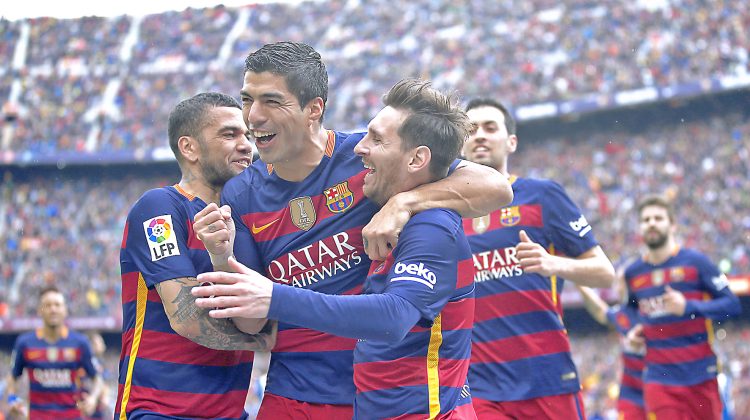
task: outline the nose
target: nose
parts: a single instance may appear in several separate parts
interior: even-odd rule
[[[244,118],[246,124],[250,127],[256,128],[262,125],[265,121],[265,117],[262,111],[262,106],[256,102],[253,102],[244,104],[243,109]]]
[[[236,144],[236,150],[244,154],[250,153],[252,149],[252,145],[249,139],[248,140],[249,133],[243,133],[238,136],[238,140]]]
[[[354,149],[355,155],[356,153],[359,157],[363,156],[367,153],[369,149],[366,147],[365,142],[367,138],[367,134],[365,137],[358,142]]]

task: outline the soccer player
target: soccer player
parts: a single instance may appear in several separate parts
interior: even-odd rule
[[[265,45],[247,57],[242,92],[243,113],[260,155],[260,160],[227,184],[222,194],[223,208],[210,205],[195,218],[195,230],[210,252],[216,270],[229,270],[228,259],[233,249],[238,261],[276,281],[329,294],[359,294],[367,274],[371,259],[383,260],[396,244],[399,232],[412,215],[431,208],[449,208],[468,218],[484,214],[510,201],[512,193],[507,182],[493,170],[462,161],[447,178],[393,195],[381,208],[363,195],[362,185],[366,176],[386,169],[364,167],[361,158],[352,151],[366,133],[349,134],[324,129],[322,123],[328,91],[327,72],[319,54],[308,45],[288,42]],[[258,417],[262,419],[294,418],[290,412],[305,412],[309,418],[351,418],[355,389],[353,381],[353,351],[356,340],[281,322],[277,342],[271,358],[266,391]],[[262,264],[254,264],[254,251],[258,253]]]
[[[65,299],[61,292],[52,285],[41,290],[39,297],[38,315],[42,318],[42,326],[35,331],[25,333],[18,337],[13,350],[11,373],[7,381],[8,402],[12,415],[24,417],[27,412],[31,419],[78,419],[93,412],[102,387],[101,379],[94,365],[91,347],[87,338],[83,335],[66,327],[67,308]],[[26,368],[30,386],[28,410],[23,401],[16,396],[16,381],[22,374]],[[81,367],[93,381],[92,389],[85,398],[81,398],[79,371]]]
[[[196,301],[201,308],[223,308],[211,311],[211,316],[228,317],[268,318],[358,340],[354,352],[355,418],[475,418],[467,383],[474,303],[471,252],[463,232],[460,215],[448,209],[430,209],[415,215],[405,224],[398,244],[383,262],[373,262],[361,296],[334,296],[274,282],[243,267],[238,268],[246,274],[204,273],[198,279],[216,285],[194,288],[193,295],[205,297]],[[367,134],[354,149],[370,172],[364,177],[362,191],[371,200],[381,206],[396,194],[445,177],[451,164],[459,154],[470,127],[465,114],[446,97],[425,81],[406,79],[396,84],[384,97],[385,106],[369,124]],[[304,414],[290,411],[289,416]]]
[[[249,335],[238,329],[245,327],[230,320],[210,319],[207,312],[196,307],[190,289],[197,284],[196,275],[212,269],[208,253],[193,232],[193,216],[208,204],[217,202],[224,183],[251,164],[251,147],[239,103],[234,99],[221,93],[201,93],[179,103],[170,114],[168,130],[169,142],[183,175],[178,184],[148,191],[135,203],[127,218],[120,256],[122,280],[123,320],[122,346],[116,414],[121,418],[149,418],[153,416],[191,418],[247,418],[243,407],[249,384],[254,350],[268,350],[272,345],[273,335]]]
[[[716,354],[712,350],[713,330],[711,320],[722,321],[741,312],[739,300],[729,289],[727,279],[707,257],[696,250],[683,248],[678,245],[675,236],[676,227],[673,209],[668,201],[660,196],[648,196],[639,203],[638,210],[640,234],[647,249],[644,255],[625,269],[625,277],[632,305],[637,305],[641,315],[642,327],[634,331],[641,331],[646,344],[644,384],[644,398],[647,413],[650,419],[721,419],[722,407],[716,376],[718,371]]]
[[[622,350],[622,361],[623,369],[620,382],[620,391],[617,406],[619,420],[647,420],[644,407],[642,374],[644,369],[644,360],[645,346],[637,345],[626,338],[628,334],[640,321],[638,313],[631,305],[618,305],[611,307],[592,289],[584,286],[577,286],[584,300],[584,306],[591,316],[602,325],[612,325],[620,335]]]
[[[574,419],[584,417],[578,375],[571,356],[569,340],[561,318],[562,312],[559,297],[564,278],[578,284],[597,287],[608,287],[614,279],[614,269],[595,239],[590,225],[559,184],[549,180],[538,180],[511,176],[508,170],[508,156],[515,152],[518,143],[513,117],[503,105],[491,99],[475,99],[468,104],[467,113],[474,127],[463,149],[464,156],[469,160],[494,168],[510,180],[514,195],[511,205],[481,217],[464,220],[464,228],[471,245],[476,273],[476,304],[470,377],[473,401],[478,417],[487,419],[520,418]]]

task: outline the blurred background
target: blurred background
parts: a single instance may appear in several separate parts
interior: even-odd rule
[[[525,176],[551,178],[561,183],[584,211],[606,253],[617,266],[640,254],[634,205],[645,193],[662,192],[676,203],[681,244],[704,251],[727,274],[745,309],[742,317],[717,326],[715,343],[735,418],[750,418],[750,21],[750,2],[695,0],[530,0],[522,2],[490,0],[448,1],[322,0],[297,2],[213,5],[147,14],[144,8],[96,18],[92,10],[65,8],[65,17],[39,17],[47,10],[39,5],[27,16],[0,11],[0,235],[0,394],[4,393],[10,351],[17,335],[36,326],[36,292],[45,285],[56,284],[68,296],[73,329],[101,331],[107,344],[105,379],[116,389],[121,324],[119,250],[126,213],[145,190],[179,182],[179,171],[167,143],[167,115],[172,106],[200,91],[217,90],[239,97],[245,55],[266,43],[284,40],[307,42],[320,51],[331,75],[325,127],[342,131],[360,130],[381,106],[380,97],[395,81],[411,75],[431,79],[438,88],[456,91],[463,100],[490,95],[512,106],[519,123],[519,150],[510,160],[510,171]],[[581,375],[589,418],[612,417],[618,389],[619,349],[615,333],[595,323],[583,310],[581,298],[572,286],[562,296],[574,357]],[[248,408],[255,407],[259,381],[248,398]],[[602,290],[602,297],[615,304],[615,290]],[[0,412],[7,409],[3,395]]]

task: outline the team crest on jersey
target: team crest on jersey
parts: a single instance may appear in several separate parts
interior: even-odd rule
[[[490,222],[490,215],[486,215],[472,219],[472,227],[474,231],[478,234],[485,232],[489,228]]]
[[[173,225],[171,215],[161,215],[145,221],[143,225],[148,247],[149,247],[152,261],[157,261],[164,258],[181,254],[180,253],[175,233],[173,229]]]
[[[62,349],[62,356],[64,361],[70,362],[75,361],[76,357],[76,348],[67,347]]]
[[[519,223],[521,219],[520,211],[519,206],[514,206],[510,207],[502,208],[500,212],[500,221],[503,226],[513,226]]]
[[[670,282],[681,282],[685,280],[685,271],[683,267],[676,267],[671,269],[670,274]]]
[[[55,347],[51,347],[47,348],[47,360],[51,362],[55,362],[58,360],[59,356],[59,352],[57,348]]]
[[[289,202],[290,210],[290,216],[293,224],[302,230],[307,231],[315,224],[316,218],[316,214],[312,199],[308,196],[300,197],[294,199]]]
[[[354,196],[348,187],[348,181],[346,181],[324,190],[324,194],[326,199],[326,203],[329,210],[334,213],[341,213],[347,210],[352,204],[354,200]]]
[[[665,274],[663,270],[656,270],[652,272],[652,282],[653,286],[659,286],[663,284],[665,279]]]

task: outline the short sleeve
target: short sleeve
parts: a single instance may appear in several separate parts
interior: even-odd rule
[[[458,224],[451,219],[454,214],[457,219],[457,214],[444,210],[421,212],[412,218],[401,234],[399,243],[394,251],[394,262],[386,278],[387,286],[384,293],[392,293],[400,296],[414,305],[420,312],[422,319],[430,323],[440,312],[454,294],[456,289],[458,264],[458,251],[456,236],[452,228]]]
[[[545,225],[549,224],[548,233],[549,238],[558,250],[571,257],[577,257],[597,245],[591,226],[576,204],[572,201],[560,185],[547,180],[543,197],[544,203],[543,208]]]
[[[125,242],[127,258],[143,276],[148,288],[163,281],[184,277],[194,277],[198,274],[188,252],[188,230],[187,225],[189,217],[186,211],[175,198],[165,190],[150,190],[134,205],[128,216],[126,238]]]

